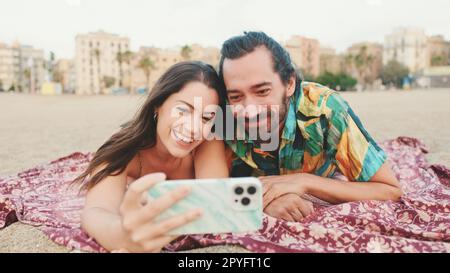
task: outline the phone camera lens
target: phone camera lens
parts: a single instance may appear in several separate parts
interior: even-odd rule
[[[256,188],[254,186],[250,186],[247,190],[248,193],[251,194],[255,194],[256,192]]]
[[[237,187],[236,189],[235,187],[235,192],[237,195],[241,195],[244,191],[245,190],[241,187]]]
[[[246,197],[242,199],[241,202],[244,206],[246,206],[250,204],[250,199]]]

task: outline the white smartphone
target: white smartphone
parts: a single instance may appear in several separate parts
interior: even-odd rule
[[[197,208],[202,208],[202,215],[199,219],[173,230],[168,234],[177,235],[221,233],[239,233],[255,231],[261,228],[262,224],[263,209],[262,202],[262,188],[261,183],[257,178],[251,177],[246,178],[206,179],[178,180],[169,180],[158,183],[149,190],[148,194],[151,199],[155,199],[180,186],[187,185],[191,186],[191,193],[186,197],[158,216],[154,221],[159,221],[182,214]]]

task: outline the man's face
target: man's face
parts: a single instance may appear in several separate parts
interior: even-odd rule
[[[270,51],[264,47],[258,47],[252,52],[238,59],[225,59],[223,65],[223,75],[229,103],[233,106],[235,118],[245,118],[245,128],[247,132],[250,130],[258,130],[266,132],[277,129],[280,122],[284,121],[287,112],[288,98],[295,92],[295,77],[293,77],[287,85],[284,85],[278,73],[274,72],[274,67]],[[272,117],[276,117],[278,113],[278,120],[274,120],[275,126],[271,128]]]

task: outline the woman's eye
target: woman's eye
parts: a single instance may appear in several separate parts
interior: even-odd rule
[[[180,115],[182,115],[189,112],[189,110],[185,108],[181,107],[177,107],[177,111],[178,110]]]
[[[213,116],[203,116],[203,118],[202,118],[205,123],[210,121],[215,117]]]

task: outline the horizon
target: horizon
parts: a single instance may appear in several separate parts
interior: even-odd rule
[[[7,11],[0,18],[0,42],[10,44],[16,41],[44,51],[46,55],[50,52],[54,52],[57,58],[74,58],[75,36],[100,30],[130,38],[131,51],[136,51],[142,46],[152,46],[160,48],[174,48],[189,44],[198,44],[205,47],[213,46],[219,48],[225,40],[246,30],[263,31],[282,43],[293,35],[299,35],[318,40],[323,47],[333,47],[338,54],[343,52],[354,43],[369,42],[384,43],[384,37],[398,27],[416,27],[424,29],[427,36],[440,35],[450,39],[450,18],[446,17],[446,11],[450,10],[450,1],[440,0],[423,1],[391,0],[347,0],[344,4],[329,0],[307,1],[280,0],[275,3],[268,1],[249,0],[239,4],[239,11],[235,8],[237,0],[216,2],[201,0],[162,0],[152,1],[132,0],[133,5],[125,6],[128,1],[120,0],[114,2],[103,0],[44,0],[40,1],[18,0],[1,3],[2,10]],[[166,20],[166,13],[177,20]],[[14,23],[14,32],[6,28]],[[157,10],[147,17],[148,11]],[[318,23],[309,25],[310,21]],[[101,14],[107,6],[105,14]],[[301,12],[304,8],[308,12]],[[286,5],[292,8],[285,9]],[[233,20],[228,19],[233,15]]]

